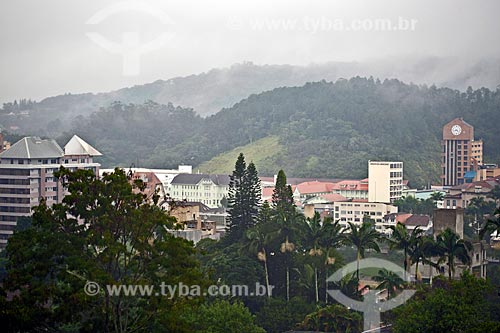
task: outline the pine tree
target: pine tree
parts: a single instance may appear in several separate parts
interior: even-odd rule
[[[261,195],[260,182],[257,171],[254,164],[250,163],[247,168],[244,156],[241,152],[235,164],[235,168],[230,178],[228,203],[229,213],[229,223],[228,232],[226,240],[232,243],[242,240],[246,231],[255,224],[258,212]]]
[[[254,163],[251,161],[247,168],[243,178],[243,190],[245,195],[243,197],[246,216],[245,220],[245,230],[255,225],[259,211],[260,202],[261,198],[261,187],[260,180],[258,177],[258,173]]]
[[[292,215],[295,211],[295,207],[293,197],[293,193],[290,185],[287,185],[287,179],[285,174],[283,170],[279,170],[276,181],[275,188],[273,192],[272,199],[273,206],[277,212],[287,215]]]
[[[291,186],[287,184],[286,174],[281,169],[278,173],[274,191],[272,197],[273,206],[279,226],[278,232],[283,242],[280,247],[280,252],[284,254],[286,270],[286,298],[288,302],[290,298],[290,255],[295,249],[295,245],[293,242],[293,235],[296,228],[297,213],[295,208]]]

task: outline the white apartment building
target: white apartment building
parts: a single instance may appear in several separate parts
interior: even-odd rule
[[[401,198],[404,186],[403,181],[403,162],[377,161],[369,161],[368,172],[368,202],[392,203],[396,200]]]
[[[191,174],[179,174],[171,181],[169,193],[172,199],[179,201],[184,200],[190,202],[200,202],[211,208],[216,208],[221,206],[221,200],[228,197],[230,179],[228,175]]]
[[[97,175],[100,164],[93,162],[93,158],[102,154],[76,135],[66,144],[63,150],[54,140],[43,140],[37,137],[26,137],[14,144],[8,149],[0,154],[0,250],[6,247],[8,237],[12,234],[17,224],[17,218],[31,215],[31,208],[40,204],[40,199],[45,198],[48,206],[61,202],[65,193],[60,182],[53,174],[62,166],[71,170],[82,169],[92,169]]]
[[[339,222],[341,226],[348,227],[348,221],[360,226],[363,222],[363,218],[366,216],[375,221],[375,226],[378,232],[389,233],[389,226],[396,224],[385,220],[384,221],[384,216],[398,212],[398,208],[392,205],[383,203],[364,202],[348,201],[343,202],[333,202],[334,220]]]

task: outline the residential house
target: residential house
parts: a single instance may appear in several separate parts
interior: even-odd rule
[[[488,197],[488,193],[496,186],[500,186],[500,178],[491,178],[486,180],[469,183],[465,183],[460,185],[454,186],[449,188],[448,192],[444,198],[444,208],[452,209],[459,208],[467,208],[471,199],[477,197],[481,197],[487,200],[493,200]]]

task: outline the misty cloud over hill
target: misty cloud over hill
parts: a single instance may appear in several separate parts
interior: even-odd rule
[[[491,60],[469,63],[453,58],[439,58],[435,57],[421,58],[410,59],[392,58],[363,63],[353,62],[335,62],[305,66],[281,65],[256,65],[251,63],[235,64],[229,68],[213,69],[205,73],[157,81],[105,93],[91,94],[68,94],[47,98],[39,102],[22,107],[5,104],[0,119],[0,123],[5,130],[25,134],[56,136],[69,129],[80,116],[86,116],[114,102],[141,104],[149,100],[162,104],[170,103],[194,110],[198,115],[205,116],[215,114],[221,109],[230,107],[250,95],[286,86],[300,86],[308,82],[329,81],[356,76],[374,77],[382,80],[386,78],[396,78],[404,82],[440,86],[463,90],[470,86],[474,88],[486,87],[495,90],[500,83],[500,61]]]

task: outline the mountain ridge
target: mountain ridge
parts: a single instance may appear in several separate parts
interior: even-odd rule
[[[366,178],[367,160],[396,160],[405,162],[405,176],[416,187],[439,182],[442,126],[456,117],[462,117],[474,126],[477,139],[484,139],[485,162],[500,163],[500,134],[497,127],[500,122],[500,89],[493,91],[485,88],[462,91],[404,83],[395,79],[382,81],[371,78],[354,77],[348,80],[342,78],[334,83],[324,81],[306,84],[299,87],[284,87],[249,96],[234,105],[206,118],[199,117],[193,110],[150,102],[140,105],[117,103],[88,117],[81,117],[76,125],[57,140],[63,142],[73,134],[79,135],[104,154],[101,160],[103,167],[123,166],[128,167],[133,164],[138,167],[173,168],[180,164],[198,166],[219,156],[247,149],[265,150],[253,144],[267,138],[273,138],[271,144],[262,148],[275,147],[258,161],[257,166],[261,175],[272,175],[282,168],[295,177],[352,178]],[[234,162],[224,158],[225,167],[232,167]]]
[[[13,103],[5,103],[0,112],[0,123],[4,129],[23,134],[33,134],[51,136],[57,136],[71,128],[75,120],[80,116],[86,117],[102,108],[106,108],[114,102],[141,104],[149,100],[162,104],[172,103],[194,111],[201,116],[210,116],[225,108],[230,108],[248,96],[281,87],[292,87],[301,86],[309,82],[327,81],[334,82],[341,78],[348,78],[358,76],[373,77],[382,79],[395,77],[402,81],[419,84],[443,86],[464,90],[467,86],[495,88],[500,84],[500,61],[491,59],[465,63],[453,58],[421,57],[406,57],[377,60],[370,62],[330,62],[305,66],[289,65],[255,65],[249,61],[224,68],[215,68],[202,73],[162,80],[106,92],[59,95],[45,98],[39,102],[35,102],[24,108],[14,107]]]

